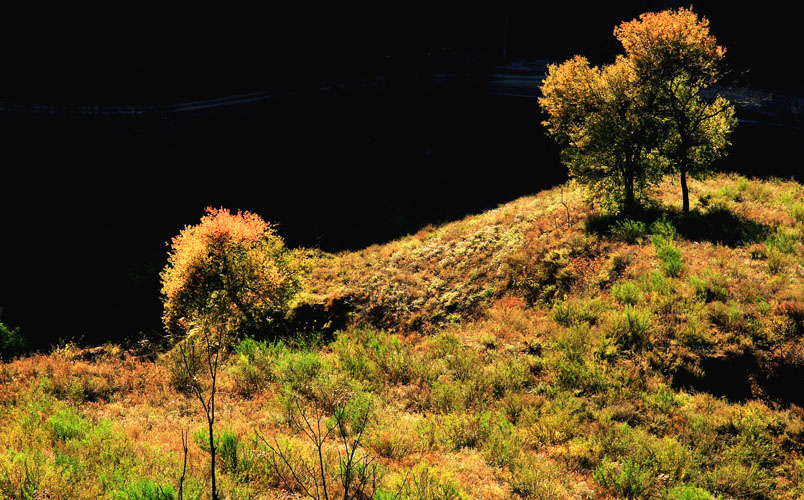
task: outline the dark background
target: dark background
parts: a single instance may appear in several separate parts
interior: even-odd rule
[[[396,12],[284,12],[242,11],[165,13],[153,11],[29,14],[3,17],[0,129],[3,150],[0,179],[0,305],[4,324],[18,327],[40,348],[60,338],[91,343],[160,333],[159,271],[166,261],[166,242],[186,224],[196,224],[208,205],[253,211],[276,224],[290,246],[316,246],[329,251],[352,249],[402,236],[429,223],[442,223],[536,191],[567,179],[554,145],[544,137],[538,103],[532,98],[488,94],[478,84],[502,67],[543,58],[560,61],[579,52],[598,64],[611,61],[619,49],[612,27],[641,13],[683,3],[638,1],[589,5],[576,3],[530,12],[400,10]],[[727,47],[731,83],[800,94],[798,15],[782,5],[765,4],[742,11],[731,3],[695,2],[695,10],[709,18],[718,41]],[[740,124],[731,154],[719,167],[755,175],[797,176],[802,150],[802,130],[786,126]],[[254,102],[179,112],[169,105],[254,92],[271,96]],[[135,117],[104,113],[104,107],[139,105],[158,110]]]

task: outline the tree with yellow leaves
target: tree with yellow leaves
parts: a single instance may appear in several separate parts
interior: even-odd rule
[[[709,30],[709,20],[700,18],[690,9],[681,8],[676,11],[668,10],[657,13],[646,13],[629,22],[625,22],[615,28],[614,35],[622,43],[628,60],[640,85],[651,95],[655,114],[664,121],[667,128],[661,150],[680,179],[683,211],[689,211],[689,196],[686,175],[703,176],[710,172],[712,163],[725,155],[731,133],[736,125],[734,107],[728,100],[716,94],[711,87],[722,76],[725,48],[719,45]]]
[[[656,153],[660,125],[650,112],[644,89],[639,86],[633,69],[625,58],[619,56],[615,63],[601,67],[592,67],[585,58],[577,56],[559,65],[550,65],[547,76],[542,86],[543,97],[538,101],[549,117],[544,123],[548,129],[548,134],[562,144],[561,160],[568,168],[572,177],[591,188],[594,195],[610,208],[628,213],[637,209],[646,189],[661,176],[661,159]]]

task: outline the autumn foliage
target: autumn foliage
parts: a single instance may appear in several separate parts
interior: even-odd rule
[[[664,120],[666,134],[660,149],[670,162],[671,170],[679,175],[682,192],[682,206],[684,211],[689,211],[689,198],[687,184],[687,173],[698,178],[709,173],[713,162],[726,154],[730,135],[736,124],[733,107],[729,101],[715,93],[711,87],[721,77],[726,49],[719,45],[709,29],[709,20],[700,18],[690,9],[681,8],[676,11],[669,10],[657,13],[646,13],[615,28],[614,35],[621,43],[642,87],[646,89],[657,110],[656,115]]]
[[[635,70],[640,73],[649,73],[656,77],[675,78],[682,74],[696,83],[714,83],[720,72],[720,66],[727,49],[718,45],[716,39],[710,32],[708,19],[699,17],[690,9],[682,8],[676,11],[669,10],[656,13],[651,12],[642,14],[638,19],[622,23],[614,29],[614,35],[621,43],[628,57],[634,64]]]
[[[303,266],[300,258],[285,248],[283,241],[271,225],[249,211],[233,213],[226,209],[207,208],[199,224],[185,227],[172,241],[167,266],[161,273],[164,325],[170,333],[179,333],[195,326],[220,328],[227,334],[244,331],[251,332],[267,327],[286,313],[290,303],[300,287],[299,272]]]
[[[688,174],[699,178],[710,173],[714,161],[725,156],[731,133],[736,124],[733,105],[710,87],[721,77],[725,50],[710,33],[708,20],[699,17],[690,9],[680,9],[647,14],[615,27],[614,34],[626,51],[613,63],[599,68],[590,66],[585,58],[578,56],[559,65],[551,65],[542,87],[543,96],[539,101],[547,116],[548,133],[563,146],[562,161],[569,169],[571,175],[610,204],[627,212],[632,211],[647,188],[667,174],[677,174],[680,181],[683,211],[689,211]]]
[[[549,134],[564,146],[561,155],[562,162],[568,167],[572,176],[598,193],[605,193],[601,201],[627,211],[633,210],[647,186],[660,177],[661,163],[654,146],[661,131],[651,113],[636,74],[625,57],[619,57],[615,63],[601,67],[592,67],[586,58],[576,56],[560,65],[551,65],[542,88],[543,96],[539,102],[550,118],[545,122]]]

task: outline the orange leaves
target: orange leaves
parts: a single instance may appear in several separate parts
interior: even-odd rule
[[[275,232],[272,226],[253,213],[239,211],[233,214],[229,210],[208,207],[199,224],[185,227],[172,241],[167,265],[161,274],[164,310],[163,319],[168,330],[172,332],[187,330],[191,325],[203,323],[209,328],[213,325],[231,332],[244,329],[251,330],[263,327],[271,318],[284,313],[290,300],[299,288],[298,274],[303,261],[286,250],[283,241]]]
[[[709,31],[709,21],[705,18],[700,18],[690,9],[681,8],[676,11],[668,10],[657,13],[646,13],[631,21],[622,23],[614,29],[614,35],[623,45],[627,56],[634,62],[638,71],[655,73],[659,77],[667,77],[683,69],[697,81],[711,82],[717,74],[717,65],[725,56],[725,48],[718,45],[715,38]]]
[[[258,215],[248,212],[237,211],[237,214],[231,214],[229,210],[224,208],[218,209],[211,207],[206,207],[207,214],[202,218],[201,223],[198,227],[200,232],[212,238],[227,238],[245,241],[246,240],[256,240],[261,238],[264,233],[272,231],[270,225],[261,219]]]

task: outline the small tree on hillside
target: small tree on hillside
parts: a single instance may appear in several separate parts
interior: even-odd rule
[[[168,331],[175,334],[185,332],[190,324],[214,324],[226,333],[252,332],[265,328],[285,315],[293,298],[300,288],[299,276],[304,262],[299,256],[287,250],[272,226],[261,219],[258,215],[247,212],[230,213],[227,209],[206,208],[206,214],[198,225],[185,227],[172,241],[167,265],[161,274],[164,312],[163,321]]]
[[[550,65],[541,89],[544,96],[538,100],[549,118],[544,123],[548,128],[548,133],[562,145],[561,160],[568,167],[571,176],[601,195],[605,203],[625,212],[634,212],[646,188],[660,177],[662,161],[655,148],[660,128],[648,110],[652,104],[637,81],[632,68],[624,58],[618,57],[615,63],[601,68],[591,67],[585,58],[577,56],[559,65]]]
[[[654,103],[652,113],[668,127],[661,149],[673,170],[680,176],[683,210],[689,211],[687,175],[702,176],[710,172],[712,163],[725,155],[731,133],[736,125],[733,104],[713,92],[710,86],[720,79],[725,50],[710,33],[708,20],[697,16],[691,9],[680,8],[676,11],[669,10],[657,13],[646,13],[615,28],[614,34],[622,44],[639,85]]]
[[[199,225],[186,227],[172,241],[167,265],[161,274],[165,326],[171,333],[186,333],[187,337],[178,344],[181,365],[190,390],[201,403],[207,420],[210,451],[212,499],[218,500],[216,476],[216,449],[214,433],[216,405],[217,375],[221,354],[228,342],[239,333],[260,329],[285,314],[293,297],[299,288],[300,260],[285,249],[283,242],[270,225],[254,214],[246,212],[231,213],[227,210],[208,208]]]

